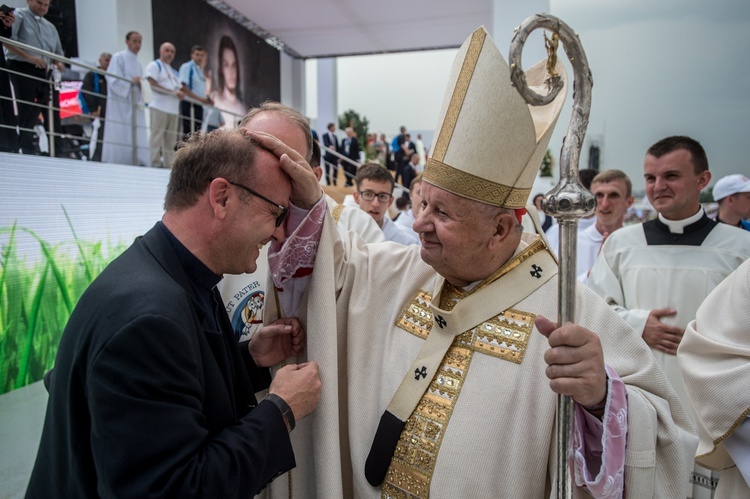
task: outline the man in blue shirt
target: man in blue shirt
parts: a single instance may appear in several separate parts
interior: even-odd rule
[[[181,65],[179,69],[179,78],[182,84],[182,89],[185,94],[192,99],[200,101],[206,105],[212,105],[212,100],[206,96],[206,81],[204,72],[204,68],[207,61],[207,55],[205,49],[199,45],[194,45],[191,49],[191,60]],[[183,134],[186,136],[193,132],[201,130],[201,123],[203,119],[203,109],[202,105],[183,100],[180,105]],[[191,107],[193,117],[191,122]]]

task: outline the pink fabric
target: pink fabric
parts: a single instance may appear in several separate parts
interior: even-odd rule
[[[574,404],[574,413],[572,427],[572,439],[573,453],[569,458],[569,466],[573,467],[576,486],[585,488],[594,498],[622,498],[624,491],[624,470],[627,429],[627,391],[625,385],[614,370],[606,366],[608,377],[608,394],[602,422],[578,404]]]
[[[297,273],[301,275],[308,274],[304,269],[308,270],[313,268],[318,248],[327,206],[325,195],[308,211],[290,204],[290,212],[285,227],[285,240],[271,247],[269,251],[269,268],[275,286],[281,289],[285,283]]]

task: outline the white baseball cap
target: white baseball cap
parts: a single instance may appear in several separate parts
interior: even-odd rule
[[[745,175],[739,174],[733,174],[724,177],[717,181],[713,189],[713,195],[715,202],[733,194],[739,193],[750,192],[750,180]]]

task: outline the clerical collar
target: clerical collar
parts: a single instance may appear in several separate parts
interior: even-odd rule
[[[685,233],[685,229],[686,227],[699,221],[704,215],[704,211],[701,206],[696,214],[683,220],[668,220],[659,212],[658,217],[659,221],[666,226],[671,233],[676,234],[681,234]]]
[[[708,217],[702,208],[697,214],[684,220],[678,221],[672,221],[664,219],[660,216],[653,220],[643,223],[642,226],[647,244],[652,246],[661,245],[667,245],[700,246],[709,234],[718,223]],[[675,226],[682,230],[679,232],[673,230]]]
[[[163,222],[159,221],[158,224],[164,233],[177,255],[191,282],[205,289],[210,290],[220,282],[223,276],[216,274],[200,260],[172,234]]]

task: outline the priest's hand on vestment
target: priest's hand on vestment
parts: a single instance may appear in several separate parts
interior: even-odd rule
[[[264,327],[254,334],[248,345],[249,352],[257,366],[266,367],[275,365],[301,352],[305,345],[305,332],[296,318],[282,318]]]
[[[660,319],[666,316],[673,316],[678,312],[673,309],[655,309],[650,312],[643,330],[642,338],[650,347],[671,355],[676,355],[678,347],[684,333],[684,329],[662,323]]]
[[[305,159],[296,151],[274,136],[264,132],[244,129],[247,134],[260,146],[272,153],[279,159],[281,167],[290,177],[292,186],[290,201],[296,206],[309,211],[322,197],[323,191],[312,169]]]
[[[535,321],[536,328],[548,339],[550,349],[545,352],[544,359],[547,364],[546,374],[550,381],[550,387],[554,392],[571,396],[573,400],[584,407],[596,407],[605,400],[607,393],[607,378],[601,345],[598,335],[578,325],[567,323],[561,327],[542,316],[538,316]]]
[[[316,407],[320,398],[321,385],[317,363],[313,361],[301,364],[284,366],[277,372],[269,388],[269,392],[282,398],[289,406],[292,411],[295,420],[299,420],[312,412]]]

